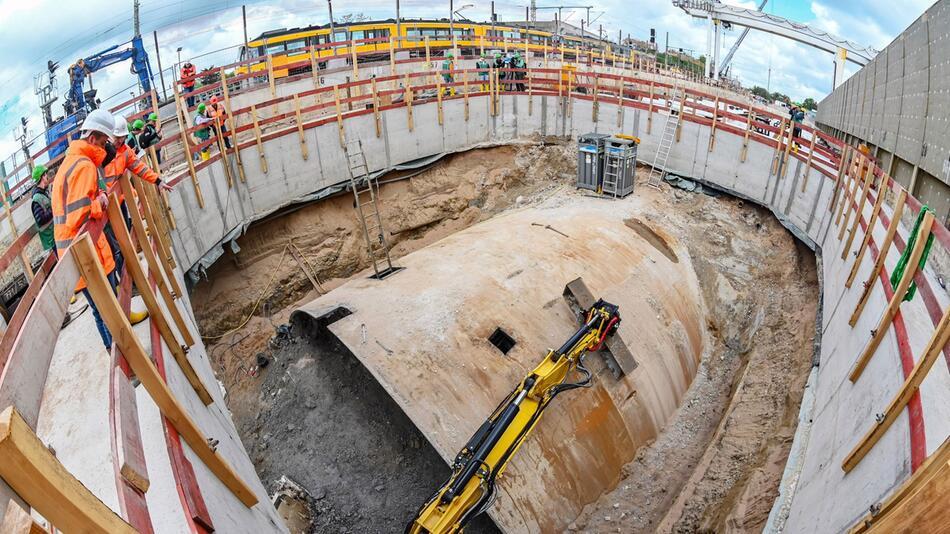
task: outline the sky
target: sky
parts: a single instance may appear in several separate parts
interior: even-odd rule
[[[132,0],[113,1],[87,0],[83,2],[0,0],[0,49],[8,51],[0,62],[0,158],[7,159],[18,146],[13,131],[23,116],[28,117],[30,138],[42,134],[43,126],[34,90],[34,76],[45,70],[47,59],[60,62],[58,95],[67,91],[66,67],[77,60],[132,38]],[[329,22],[326,1],[300,1],[140,0],[141,31],[155,74],[159,56],[170,91],[170,71],[178,60],[178,47],[182,60],[191,59],[199,68],[236,62],[243,36],[241,5],[246,4],[249,39],[269,29],[298,27]],[[897,10],[894,0],[769,0],[764,11],[821,29],[841,37],[881,50],[934,2],[930,0],[902,0]],[[798,102],[809,96],[818,101],[832,89],[833,56],[783,38],[752,31],[733,58],[733,72],[746,86],[758,85],[787,94]],[[705,52],[706,32],[704,21],[690,17],[669,0],[590,0],[592,28],[602,25],[607,35],[615,39],[619,31],[645,41],[654,27],[661,51],[669,32],[669,47],[696,50],[696,56]],[[136,80],[125,62],[94,73],[92,82],[108,105],[127,100]],[[334,19],[361,13],[373,19],[394,17],[396,0],[338,0],[334,5]],[[400,0],[402,18],[449,17],[448,0]],[[501,21],[523,20],[528,0],[498,0],[494,4]],[[455,0],[455,8],[471,4],[461,14],[475,21],[489,20],[492,2],[484,0]],[[585,15],[585,10],[564,10],[564,21],[577,25]],[[723,53],[731,47],[741,31],[738,27],[724,34]],[[760,0],[728,0],[724,3],[755,9]],[[538,20],[553,20],[554,10],[538,10]],[[537,0],[538,7],[558,5],[554,0]],[[54,106],[54,115],[62,114],[61,98]],[[157,32],[159,47],[156,55],[153,32]],[[849,62],[848,77],[858,69]],[[156,74],[155,84],[160,88],[161,80]]]

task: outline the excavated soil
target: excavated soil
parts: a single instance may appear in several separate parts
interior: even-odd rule
[[[584,532],[760,532],[774,500],[794,431],[801,396],[812,358],[818,291],[814,255],[790,235],[768,211],[727,196],[716,198],[666,187],[658,190],[640,185],[636,194],[645,200],[642,212],[625,223],[664,254],[677,256],[666,244],[669,236],[686,245],[701,285],[712,341],[684,401],[666,428],[626,466],[620,484],[586,509],[569,530]],[[334,339],[316,339],[306,325],[284,326],[295,302],[307,302],[318,294],[289,250],[294,244],[326,291],[369,267],[350,196],[340,196],[255,224],[239,242],[242,251],[222,258],[192,295],[195,309],[220,377],[228,390],[228,406],[266,486],[273,489],[282,475],[297,481],[313,495],[314,532],[399,532],[416,507],[443,481],[449,469],[365,369]],[[398,257],[514,205],[528,204],[556,194],[565,202],[578,193],[562,175],[573,175],[573,146],[528,146],[492,148],[455,155],[415,177],[382,185],[384,223]],[[495,528],[486,520],[466,532],[490,532]]]

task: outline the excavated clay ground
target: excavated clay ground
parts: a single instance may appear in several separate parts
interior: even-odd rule
[[[624,467],[620,484],[586,509],[569,530],[585,532],[760,532],[775,496],[795,428],[799,402],[811,362],[818,291],[814,255],[791,236],[766,210],[727,196],[717,198],[663,187],[660,191],[640,185],[635,193],[646,201],[639,219],[662,229],[686,245],[702,289],[712,346],[707,348],[698,373],[677,413],[653,443],[641,448],[634,461]],[[294,245],[306,264],[311,265],[326,292],[369,266],[349,196],[340,196],[255,224],[240,241],[242,252],[221,259],[191,298],[219,375],[228,390],[228,406],[265,484],[272,489],[283,474],[302,484],[313,495],[314,532],[400,532],[417,505],[443,481],[449,470],[434,450],[349,352],[335,339],[315,338],[300,325],[274,335],[297,303],[307,302],[318,295],[289,249]],[[382,186],[384,222],[399,257],[515,205],[531,204],[555,196],[563,203],[580,194],[566,177],[575,174],[573,145],[536,145],[485,149],[452,156],[417,176]],[[466,532],[494,532],[490,521],[483,521]],[[636,232],[663,253],[663,245],[648,232]]]

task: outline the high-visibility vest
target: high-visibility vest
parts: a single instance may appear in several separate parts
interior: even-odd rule
[[[55,245],[55,239],[53,233],[53,221],[49,220],[46,224],[42,225],[37,224],[39,237],[44,250],[52,250]],[[45,210],[51,210],[51,200],[46,191],[35,187],[32,196],[32,202],[38,204]]]
[[[195,83],[194,77],[196,73],[195,67],[189,69],[184,67],[181,70],[181,79],[185,81],[182,82],[183,87],[184,87],[190,91],[194,87]]]
[[[124,201],[124,195],[118,183],[118,178],[128,171],[146,181],[153,184],[158,180],[159,176],[143,162],[143,160],[137,157],[131,148],[124,144],[117,148],[116,156],[104,169],[107,194],[117,192],[120,201]]]
[[[99,167],[105,156],[105,150],[81,139],[71,142],[54,179],[51,194],[53,216],[55,244],[61,258],[86,222],[91,219],[97,219],[107,216],[96,199],[99,193]],[[95,245],[100,262],[107,275],[115,269],[115,262],[104,231],[96,238]],[[80,279],[76,289],[84,289],[85,281]]]

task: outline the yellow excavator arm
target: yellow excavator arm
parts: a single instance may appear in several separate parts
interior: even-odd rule
[[[555,396],[564,391],[590,386],[591,374],[583,365],[583,358],[588,351],[596,351],[602,346],[606,338],[615,332],[620,321],[618,306],[599,300],[586,312],[586,322],[557,350],[550,350],[545,357],[500,404],[469,440],[455,458],[450,477],[419,510],[406,529],[406,534],[459,534],[469,521],[489,508],[495,499],[495,485],[511,458],[537,423],[544,410]],[[569,375],[576,370],[584,376],[579,382],[567,382]]]

